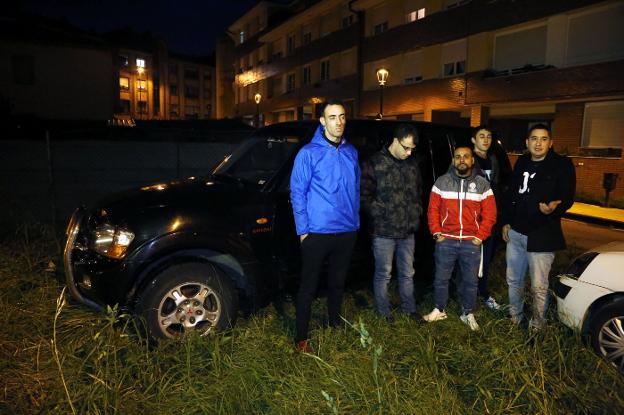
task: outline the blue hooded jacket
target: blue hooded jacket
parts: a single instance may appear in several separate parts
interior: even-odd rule
[[[317,129],[310,143],[306,144],[298,153],[295,159],[290,181],[290,194],[295,221],[297,234],[318,233],[324,234],[357,231],[360,225],[359,211],[360,197],[360,173],[357,150],[343,138],[340,144],[337,148],[331,145],[324,137],[324,128],[321,124]]]

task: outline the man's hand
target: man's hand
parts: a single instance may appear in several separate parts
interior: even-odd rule
[[[543,203],[544,202],[539,203],[539,208],[542,213],[546,215],[551,214],[562,201],[560,200],[555,200],[548,203],[549,204]]]
[[[502,237],[505,242],[509,242],[509,233],[508,235],[510,228],[511,228],[509,224],[507,224],[502,227]]]
[[[434,235],[435,237],[436,244],[437,243],[444,241],[446,239],[445,237],[440,234],[442,233],[438,233]]]
[[[307,233],[305,234],[300,235],[300,242],[303,242],[304,240],[308,235]]]
[[[474,237],[472,240],[472,243],[477,246],[479,246],[483,243],[482,242],[479,238]]]

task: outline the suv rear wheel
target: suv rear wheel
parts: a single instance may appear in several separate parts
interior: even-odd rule
[[[156,338],[176,338],[189,331],[199,331],[202,336],[213,330],[219,330],[229,327],[234,324],[238,308],[238,299],[234,288],[230,280],[216,267],[212,264],[206,263],[185,263],[172,266],[159,273],[142,292],[138,301],[138,314],[145,319],[149,333]]]
[[[591,345],[598,354],[624,373],[624,299],[621,299],[601,309],[592,320],[589,329],[589,333]]]

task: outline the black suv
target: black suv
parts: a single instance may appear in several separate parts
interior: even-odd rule
[[[204,333],[232,325],[240,309],[254,311],[296,281],[300,265],[299,244],[289,199],[289,180],[294,158],[299,148],[310,140],[318,125],[318,121],[297,121],[272,125],[258,130],[207,176],[151,185],[116,195],[88,209],[81,207],[75,211],[68,226],[64,256],[67,284],[73,298],[100,311],[106,305],[118,304],[144,318],[151,334],[156,337],[173,337],[194,328]],[[454,145],[468,142],[469,129],[413,122],[419,132],[420,140],[415,154],[420,160],[426,200],[434,179],[448,170]],[[360,163],[390,140],[397,121],[348,120],[345,137],[359,150]],[[370,280],[372,276],[370,248],[364,219],[350,274],[357,279]],[[424,219],[417,240],[416,259],[424,262],[418,269],[431,269],[433,244]]]

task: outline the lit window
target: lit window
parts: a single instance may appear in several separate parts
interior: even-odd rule
[[[147,88],[147,81],[145,80],[138,80],[137,83],[137,89],[142,90],[140,91],[145,91]]]
[[[421,19],[425,17],[425,8],[420,8],[422,9],[418,9],[417,14],[417,19]]]
[[[136,66],[140,68],[145,68],[145,60],[140,58],[137,58],[136,61]]]
[[[240,31],[239,36],[239,43],[241,43],[241,44],[245,42],[245,33],[244,31]]]
[[[406,14],[406,22],[408,23],[413,22],[417,20],[423,19],[425,16],[425,8],[423,8],[413,11],[412,11]]]
[[[121,90],[129,90],[129,78],[125,77],[120,77],[119,80],[119,86]]]

